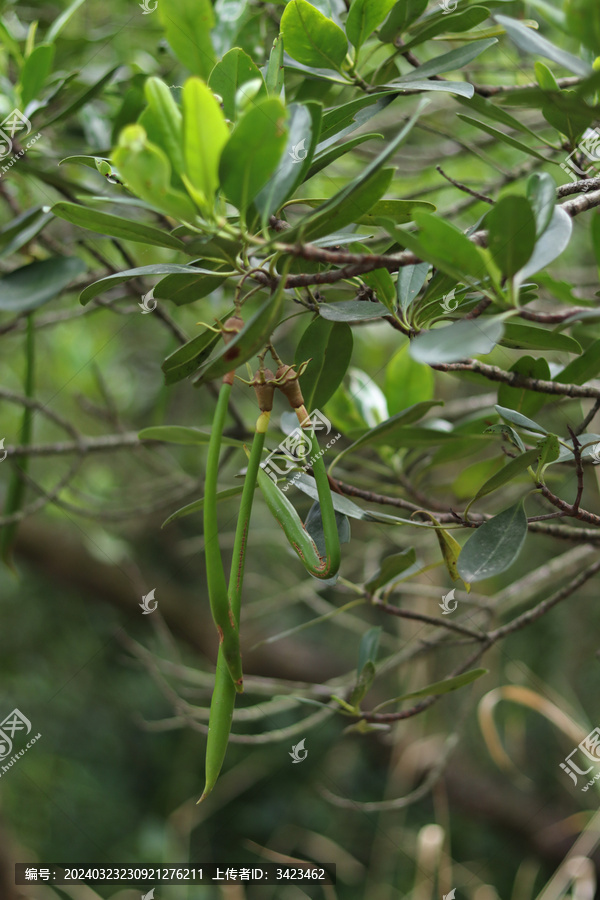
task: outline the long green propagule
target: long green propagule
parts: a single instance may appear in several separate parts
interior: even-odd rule
[[[272,371],[262,369],[255,375],[253,383],[261,412],[256,424],[254,437],[249,457],[242,495],[235,536],[228,591],[229,601],[239,635],[240,606],[248,532],[252,506],[266,433],[272,408],[275,386]],[[220,644],[210,710],[205,765],[205,787],[198,803],[205,799],[216,784],[226,753],[235,704],[236,690],[224,657],[223,646]]]
[[[284,494],[272,480],[261,468],[258,472],[258,483],[270,511],[283,530],[289,542],[310,574],[319,579],[329,579],[338,573],[341,559],[340,543],[330,486],[325,467],[314,430],[305,406],[298,379],[298,374],[292,367],[281,364],[276,373],[277,387],[284,393],[296,413],[300,426],[310,434],[312,467],[317,488],[324,535],[326,556],[321,557],[313,540],[306,530],[296,510]]]
[[[214,417],[208,451],[205,479],[204,518],[204,532],[207,584],[212,615],[219,635],[220,644],[219,653],[231,677],[234,690],[239,692],[243,691],[243,679],[238,627],[230,603],[220,548],[217,512],[217,485],[219,458],[224,424],[234,377],[234,369],[223,376]],[[223,332],[224,341],[228,341],[243,328],[244,322],[239,316],[232,316],[225,324]]]

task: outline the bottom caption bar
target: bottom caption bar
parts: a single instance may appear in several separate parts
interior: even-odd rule
[[[290,866],[269,863],[253,867],[232,867],[209,864],[197,866],[185,865],[149,865],[136,867],[126,866],[71,866],[63,864],[48,864],[44,866],[34,866],[22,863],[15,863],[15,885],[24,885],[36,883],[65,885],[70,884],[157,885],[188,884],[203,885],[219,883],[276,884],[293,882],[300,883],[318,883],[331,885],[336,883],[336,868],[335,864]]]

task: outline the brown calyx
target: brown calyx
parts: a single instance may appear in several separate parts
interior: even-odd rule
[[[300,386],[298,373],[291,366],[283,364],[278,368],[276,373],[277,385],[288,400],[293,409],[296,410],[304,406],[304,400]]]
[[[275,382],[275,377],[273,373],[270,369],[264,369],[255,373],[251,383],[255,392],[261,412],[271,412],[273,408],[274,394],[276,385]]]

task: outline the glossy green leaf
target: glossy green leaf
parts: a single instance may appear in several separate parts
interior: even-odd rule
[[[286,6],[281,19],[281,34],[286,52],[294,59],[306,66],[320,68],[339,70],[346,56],[348,47],[346,37],[340,27],[306,0],[290,0]]]
[[[527,196],[534,214],[536,222],[536,231],[538,237],[542,235],[550,223],[552,219],[556,202],[556,184],[552,176],[544,172],[535,172],[529,178],[527,184]]]
[[[189,266],[170,264],[156,264],[125,270],[98,280],[87,287],[81,292],[79,299],[81,304],[85,305],[94,298],[116,286],[133,278],[178,273],[198,273],[202,271]]]
[[[214,196],[219,184],[219,162],[222,151],[229,139],[229,133],[223,113],[211,90],[198,77],[186,80],[182,91],[184,152],[187,183],[193,191],[193,196],[201,208],[205,207],[211,212],[214,200]]]
[[[415,298],[422,288],[426,280],[430,267],[428,263],[421,263],[401,268],[398,275],[397,284],[397,293],[400,309],[405,312],[409,309]]]
[[[25,211],[10,221],[0,229],[0,258],[16,252],[38,234],[52,218],[52,213],[43,209],[40,205]]]
[[[306,406],[309,411],[323,408],[342,382],[352,358],[353,340],[351,327],[343,322],[332,322],[317,316],[309,325],[300,339],[296,350],[295,359],[296,366],[308,359],[312,360],[299,380]]]
[[[528,53],[550,59],[574,74],[584,77],[593,73],[591,66],[579,58],[556,46],[544,37],[516,20],[502,15],[495,15],[495,20],[505,28],[507,34],[520,49]]]
[[[511,278],[525,265],[532,255],[536,241],[536,222],[529,202],[526,198],[516,195],[507,195],[498,201],[486,216],[485,222],[488,228],[488,246],[493,259],[504,276]]]
[[[501,339],[504,332],[504,323],[501,317],[489,316],[471,320],[462,320],[447,326],[421,333],[411,342],[410,351],[412,358],[418,362],[435,365],[440,363],[455,362],[469,357],[488,354]]]
[[[389,556],[382,560],[378,572],[370,579],[365,584],[365,589],[371,593],[373,593],[393,581],[412,567],[416,565],[417,561],[416,553],[413,547]]]
[[[362,144],[375,139],[383,140],[382,133],[372,132],[362,134],[339,145],[334,146],[314,157],[304,179],[306,181],[338,159]]]
[[[377,27],[383,22],[394,5],[395,0],[353,0],[346,21],[345,27],[348,38],[357,51]]]
[[[268,94],[273,96],[280,97],[284,82],[283,47],[283,40],[279,35],[274,41],[269,58],[265,78],[265,82]]]
[[[508,461],[502,469],[486,481],[478,490],[472,502],[497,490],[505,485],[525,472],[529,466],[534,465],[538,458],[539,454],[538,449],[532,449]]]
[[[546,435],[548,431],[536,422],[516,411],[497,405],[494,407],[501,417],[512,424],[529,431]]]
[[[519,323],[506,323],[505,330],[502,340],[502,345],[517,349],[538,349],[553,350],[580,354],[582,349],[580,345],[574,338],[562,333]]]
[[[379,29],[378,36],[381,41],[389,42],[393,42],[397,35],[402,34],[411,23],[418,19],[425,11],[428,4],[428,0],[399,0],[395,4],[383,26]]]
[[[84,262],[76,257],[56,257],[34,262],[14,270],[0,278],[0,311],[22,314],[38,308],[56,297],[66,290],[73,280],[84,273],[86,269]]]
[[[458,118],[469,123],[488,134],[494,138],[508,145],[544,162],[548,161],[545,156],[512,136],[502,131],[469,116],[462,114],[458,114]]]
[[[160,0],[158,7],[159,16],[165,31],[166,38],[178,59],[193,74],[207,80],[215,62],[215,55],[211,40],[210,33],[215,24],[214,10],[210,0]]]
[[[266,183],[278,164],[286,145],[288,132],[286,123],[287,115],[285,108],[279,98],[270,98],[254,103],[238,122],[223,150],[219,166],[219,173],[222,189],[226,196],[240,211],[244,211]]]
[[[560,383],[568,383],[580,385],[585,383],[596,377],[600,374],[600,340],[595,340],[581,355],[574,359],[560,372],[554,376],[554,380]]]
[[[119,172],[124,183],[132,192],[159,210],[176,219],[193,222],[196,216],[196,211],[189,197],[171,186],[171,165],[165,153],[156,145],[149,141],[144,128],[139,125],[132,125],[125,128],[121,133],[118,146],[114,152],[112,159]]]
[[[177,185],[182,186],[181,176],[184,171],[184,160],[182,148],[183,143],[182,132],[182,114],[172,95],[170,88],[158,78],[152,77],[145,82],[144,89],[145,98],[148,105],[137,122],[143,127],[153,143],[160,147],[167,157],[171,166],[174,181]]]
[[[181,250],[185,249],[184,243],[166,231],[131,220],[87,208],[78,204],[65,202],[59,202],[52,207],[52,212],[57,216],[79,227],[85,228],[98,233],[145,244]]]
[[[373,428],[361,436],[339,454],[336,459],[336,463],[347,454],[369,445],[398,446],[397,441],[398,434],[402,432],[404,427],[419,420],[434,406],[443,405],[441,401],[432,401],[421,402],[405,409]],[[431,431],[432,443],[439,436],[436,432]]]
[[[507,570],[519,556],[527,535],[527,520],[522,501],[519,502],[483,523],[466,542],[460,555],[458,563],[458,571],[464,581],[471,583],[497,576]]]
[[[469,45],[456,48],[422,64],[393,82],[399,84],[417,81],[447,72],[461,69],[487,49],[497,43],[496,37],[484,40],[475,41]]]
[[[333,322],[354,322],[378,319],[389,314],[388,310],[383,304],[378,302],[374,303],[354,300],[355,301],[343,301],[335,304],[323,303],[319,304],[319,313],[321,317]]]
[[[521,283],[545,268],[559,256],[560,256],[569,244],[573,230],[573,223],[571,217],[558,205],[554,210],[550,223],[538,239],[532,256],[518,274],[518,278]]]
[[[487,271],[486,259],[478,247],[464,234],[457,228],[439,216],[416,210],[414,218],[420,229],[418,237],[419,243],[432,260],[444,262],[448,270],[453,270],[477,280],[483,279]]]
[[[270,216],[278,210],[304,180],[310,166],[318,142],[322,108],[320,104],[311,102],[305,105],[291,103],[288,107],[289,120],[287,144],[276,169],[268,181],[255,198],[255,205],[262,215],[263,224],[267,223]]]
[[[383,217],[391,220],[397,224],[405,224],[414,220],[414,212],[418,210],[429,211],[435,211],[435,205],[427,201],[411,200],[380,200],[370,209],[369,213],[361,217],[357,220],[358,224],[377,225],[377,219]]]
[[[426,18],[423,24],[411,30],[412,37],[403,46],[403,52],[416,46],[444,32],[461,33],[475,28],[488,18],[489,10],[482,6],[473,6],[468,9],[444,15],[443,13]]]
[[[51,71],[55,52],[55,45],[51,43],[44,43],[38,45],[26,59],[20,77],[20,83],[21,101],[23,110],[33,100],[38,98]]]
[[[384,392],[386,397],[390,414],[394,414],[408,407],[420,402],[425,402],[433,399],[434,389],[434,374],[430,367],[417,362],[410,355],[408,343],[392,358],[386,367]]]
[[[357,670],[357,673],[360,674],[368,663],[376,663],[377,656],[382,630],[382,626],[376,626],[367,630],[363,635],[360,643]]]
[[[208,80],[208,87],[222,98],[225,117],[233,121],[236,115],[235,96],[240,87],[252,80],[259,79],[262,84],[257,97],[267,97],[267,91],[261,72],[246,52],[238,47],[234,47],[226,53],[213,69]],[[208,129],[207,140],[210,135],[210,129]],[[198,119],[199,123],[203,119]]]

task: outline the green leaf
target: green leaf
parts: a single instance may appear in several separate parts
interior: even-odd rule
[[[367,445],[395,446],[398,434],[402,432],[403,427],[417,421],[423,417],[428,410],[435,406],[443,405],[441,401],[432,400],[418,403],[401,411],[370,430],[361,436],[348,447],[339,453],[336,459],[336,463],[345,455]],[[439,433],[431,431],[432,442],[440,437]]]
[[[495,15],[495,20],[505,28],[506,32],[513,42],[523,51],[549,59],[576,75],[584,77],[593,74],[591,66],[579,58],[557,47],[541,35],[514,19],[501,15]]]
[[[52,218],[52,213],[43,209],[40,205],[25,211],[10,221],[0,229],[0,258],[16,252],[31,240],[35,235],[39,233]]]
[[[73,15],[86,0],[74,0],[53,22],[46,34],[46,40],[49,42],[53,42],[65,26],[70,20]]]
[[[165,30],[166,38],[178,59],[193,74],[207,80],[215,62],[215,57],[210,35],[210,31],[215,25],[214,11],[210,0],[160,0],[158,8],[159,16]]]
[[[537,480],[541,478],[546,467],[559,458],[561,449],[557,435],[553,434],[548,434],[543,440],[539,442],[537,447],[538,457],[538,467],[536,476]]]
[[[553,350],[579,354],[582,349],[579,343],[572,337],[558,332],[519,323],[506,323],[504,335],[501,342],[503,346],[507,346],[513,349],[540,349]]]
[[[343,301],[335,304],[323,303],[319,303],[319,313],[322,318],[335,322],[354,322],[363,321],[380,318],[389,314],[389,310],[383,304],[378,302],[374,303],[362,301]]]
[[[489,230],[488,246],[493,259],[504,276],[511,278],[522,268],[532,255],[536,241],[536,222],[529,202],[526,198],[515,195],[507,195],[498,201],[486,216],[485,222]]]
[[[352,329],[344,322],[334,322],[318,317],[311,322],[299,341],[295,356],[296,366],[307,359],[312,358],[300,380],[300,384],[305,400],[305,404],[308,410],[322,409],[342,382],[352,357],[353,342]]]
[[[479,526],[475,532],[467,541],[460,555],[458,563],[458,571],[463,580],[471,583],[493,577],[506,571],[519,556],[527,534],[527,522],[522,499],[520,501]]]
[[[278,236],[278,240],[287,242],[296,241],[301,230],[305,240],[314,240],[348,225],[367,213],[386,191],[392,176],[392,170],[382,168],[395,152],[411,131],[419,116],[429,101],[424,99],[396,136],[389,142],[381,153],[357,176],[349,182],[336,194],[319,207],[308,220],[302,220],[299,224]]]
[[[283,45],[283,39],[279,36],[274,40],[270,55],[265,76],[265,82],[268,94],[273,96],[280,97],[284,82]]]
[[[222,189],[226,196],[240,211],[244,211],[265,184],[275,169],[284,151],[287,140],[286,109],[278,97],[255,102],[239,120],[223,150],[219,166],[219,172]]]
[[[461,33],[477,27],[489,16],[489,10],[482,6],[473,6],[468,9],[444,15],[443,13],[426,18],[423,24],[412,31],[414,36],[401,47],[403,52],[428,40],[443,32]]]
[[[55,45],[51,43],[44,43],[38,45],[26,59],[20,77],[20,86],[22,109],[26,108],[32,100],[37,99],[51,71],[55,52]]]
[[[504,332],[504,323],[501,317],[480,317],[475,320],[462,320],[447,326],[421,333],[410,343],[410,355],[418,362],[435,365],[440,363],[455,362],[473,356],[488,354],[501,339]]]
[[[182,426],[154,426],[143,429],[139,432],[138,437],[142,440],[150,440],[185,445],[203,445],[209,443],[211,434],[210,430],[204,431],[194,428]],[[223,435],[222,441],[223,445],[235,447],[244,447],[244,442]]]
[[[76,277],[84,273],[86,269],[84,262],[76,257],[62,257],[58,256],[41,261],[37,261],[12,271],[0,278],[0,311],[20,314],[34,310],[61,294]]]
[[[314,101],[304,105],[291,103],[288,107],[289,120],[287,144],[275,171],[267,183],[256,196],[255,204],[262,216],[263,224],[267,224],[270,216],[277,211],[305,179],[315,151],[319,136],[322,107]]]
[[[475,496],[469,505],[469,507],[478,499],[489,494],[502,487],[524,472],[537,461],[539,453],[538,449],[532,449],[508,461],[504,467],[490,478],[480,487]]]
[[[397,200],[381,200],[375,203],[367,214],[357,219],[357,223],[371,226],[378,224],[377,219],[383,217],[391,220],[397,224],[405,224],[414,220],[414,212],[418,210],[429,211],[435,211],[435,205],[426,201],[412,200]]]
[[[375,664],[377,656],[382,629],[382,626],[376,626],[367,630],[363,635],[360,642],[357,672],[360,675],[366,665],[369,663]]]
[[[595,340],[580,356],[570,362],[562,371],[555,375],[553,380],[560,383],[569,383],[581,385],[596,377],[600,372],[600,340]]]
[[[527,416],[533,416],[546,404],[546,398],[543,394],[534,392],[526,388],[520,387],[513,387],[507,384],[500,384],[498,390],[498,403],[502,406],[511,408]],[[536,358],[529,356],[523,356],[510,367],[509,371],[530,378],[545,380],[551,379],[548,363],[543,357]],[[598,360],[598,366],[600,371],[600,360]]]
[[[447,268],[459,273],[480,280],[486,275],[487,265],[485,257],[477,246],[464,234],[457,228],[442,218],[425,212],[417,211],[414,217],[420,229],[418,239],[425,252],[434,259],[446,264]]]
[[[394,5],[395,0],[353,0],[346,21],[345,27],[348,38],[357,51],[365,41],[384,20]]]
[[[566,24],[569,32],[577,38],[596,55],[600,52],[600,10],[594,0],[566,0],[565,6]]]
[[[291,57],[306,66],[320,68],[339,70],[347,54],[347,41],[343,30],[306,0],[290,0],[286,6],[281,19],[281,35],[285,49]]]
[[[549,224],[542,235],[538,239],[533,253],[528,262],[518,274],[518,278],[521,283],[545,268],[559,256],[566,248],[570,241],[573,229],[573,223],[571,218],[560,206],[556,206]]]
[[[457,117],[469,123],[498,140],[531,156],[547,163],[548,159],[536,150],[530,147],[522,142],[498,129],[497,129],[469,116],[459,113]]]
[[[181,250],[185,249],[183,242],[169,233],[150,226],[120,217],[87,208],[78,204],[65,202],[59,202],[52,207],[52,212],[57,216],[79,227],[114,237],[152,245]]]
[[[248,360],[265,345],[278,323],[283,304],[285,278],[287,273],[283,274],[274,295],[268,297],[248,320],[242,330],[232,338],[228,345],[223,345],[217,354],[205,364],[193,381],[196,386],[221,377],[241,365]]]
[[[389,313],[395,314],[396,310],[396,287],[392,278],[387,269],[380,268],[363,274],[362,279],[366,285],[374,291],[378,300],[385,306]],[[357,244],[355,246],[359,252],[370,252],[365,245]]]
[[[426,280],[430,268],[428,263],[420,263],[413,265],[404,267],[400,269],[397,282],[397,293],[400,309],[404,312],[408,310],[415,298],[422,288]]]
[[[544,172],[535,172],[529,178],[527,184],[527,196],[535,217],[537,236],[541,236],[549,225],[553,215],[556,202],[556,184],[552,176]]]
[[[352,139],[337,146],[333,146],[328,150],[314,157],[304,179],[306,181],[325,168],[340,157],[345,155],[361,144],[374,139],[383,140],[383,134],[375,132],[368,132],[360,135]]]
[[[223,113],[211,90],[199,78],[191,78],[185,82],[182,93],[183,117],[183,138],[186,176],[186,183],[194,190],[192,194],[200,206],[212,211],[215,193],[219,185],[219,161],[224,147],[229,139],[229,133]]]
[[[200,511],[204,508],[204,497],[179,509],[173,513],[162,523],[161,528],[165,527],[172,522],[178,519]],[[217,502],[219,502],[241,494],[243,490],[243,484],[235,487],[227,489],[217,493],[216,498]]]
[[[536,422],[516,411],[496,405],[495,409],[501,417],[516,426],[532,432],[547,435],[548,431]]]
[[[381,41],[388,42],[393,42],[397,35],[402,34],[410,24],[421,16],[425,11],[428,4],[428,0],[398,0],[393,8],[384,25],[379,29],[378,36]]]
[[[384,86],[390,88],[399,87],[404,91],[416,91],[423,92],[427,91],[442,92],[447,92],[470,99],[474,94],[474,86],[468,82],[430,79],[423,79],[419,80],[415,80],[409,83],[405,83],[399,84],[396,80]]]
[[[371,661],[367,661],[361,669],[358,676],[356,683],[349,697],[349,706],[357,710],[362,700],[372,685],[375,677],[376,671],[375,664]]]
[[[208,87],[222,98],[225,117],[233,121],[236,114],[235,96],[241,86],[250,81],[258,79],[262,85],[258,94],[258,98],[267,97],[267,91],[261,72],[246,52],[238,47],[234,47],[215,65],[208,80]],[[210,129],[208,129],[207,140],[210,136]],[[196,121],[202,122],[201,118]]]
[[[48,120],[46,120],[38,127],[42,132],[49,126],[65,119],[70,118],[80,109],[102,92],[106,84],[110,81],[117,70],[121,66],[115,66],[107,72],[90,87],[85,90],[65,107]]]
[[[165,377],[165,385],[177,383],[195,372],[216,346],[221,337],[220,332],[205,328],[205,331],[195,337],[169,355],[163,362],[161,366]],[[235,313],[235,307],[222,317],[225,320]]]
[[[228,275],[221,275],[217,273],[224,267],[211,262],[202,268],[196,268],[197,274],[192,274],[194,269],[187,267],[187,273],[166,275],[153,289],[153,297],[158,300],[163,299],[171,302],[178,306],[188,305],[213,293],[227,280]]]
[[[407,84],[447,72],[461,69],[487,49],[498,42],[495,37],[490,39],[475,41],[469,45],[457,48],[432,59],[393,81],[398,84],[407,83]]]
[[[147,108],[142,112],[138,122],[151,137],[152,143],[160,147],[169,160],[172,170],[174,183],[182,187],[181,177],[184,170],[182,127],[182,114],[174,99],[170,89],[160,78],[152,77],[146,80],[144,87],[144,93],[147,104]]]
[[[170,264],[157,264],[124,270],[113,275],[108,276],[93,283],[84,289],[80,295],[79,299],[81,304],[85,305],[95,297],[117,285],[125,282],[133,278],[146,276],[163,275],[169,273],[195,273],[203,271],[189,266]]]
[[[197,211],[187,195],[171,186],[171,165],[167,156],[158,146],[150,142],[142,125],[132,125],[126,127],[121,133],[118,146],[114,152],[112,159],[122,179],[131,192],[159,210],[176,219],[187,221],[195,221]]]
[[[386,367],[384,391],[390,413],[394,414],[407,407],[417,403],[432,400],[434,392],[434,375],[431,368],[413,360],[409,351],[408,343],[393,357]]]
[[[409,548],[401,552],[391,555],[382,560],[378,572],[370,579],[365,584],[365,589],[372,594],[386,585],[392,582],[400,575],[417,564],[417,558],[414,548]]]
[[[471,683],[488,673],[488,669],[478,668],[457,676],[437,682],[431,684],[421,689],[401,696],[390,702],[398,702],[419,697],[432,696],[436,696],[448,693],[458,689]]]

